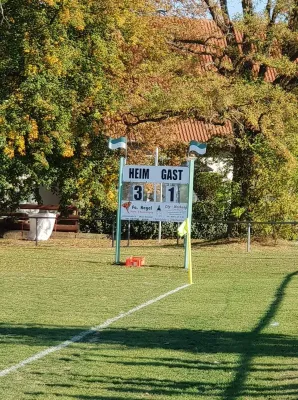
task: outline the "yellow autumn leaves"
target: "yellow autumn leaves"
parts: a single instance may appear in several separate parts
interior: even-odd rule
[[[43,135],[40,138],[39,132],[38,125],[35,119],[30,119],[28,115],[24,118],[31,123],[27,134],[20,133],[13,131],[8,132],[6,136],[6,145],[3,150],[4,154],[8,157],[12,159],[17,153],[22,156],[26,156],[26,140],[31,143],[39,139],[43,142],[49,144],[51,141],[50,137]],[[74,156],[74,149],[69,139],[63,142],[63,135],[61,135],[57,132],[52,132],[52,137],[56,137],[60,142],[60,146],[61,152],[62,157],[69,158]],[[4,119],[0,118],[0,126]]]
[[[25,149],[25,140],[24,136],[19,135],[15,132],[12,131],[8,133],[7,138],[7,143],[4,149],[4,154],[8,156],[9,158],[13,158],[15,154],[15,149],[20,155],[24,155],[26,154]]]
[[[47,5],[51,7],[60,6],[60,11],[59,9],[58,17],[61,23],[66,25],[69,24],[76,28],[76,29],[81,31],[85,29],[84,16],[84,4],[77,0],[70,0],[66,2],[62,2],[61,0],[44,0],[43,2]]]
[[[15,156],[15,152],[22,156],[26,156],[26,146],[25,137],[22,133],[14,132],[16,131],[11,131],[7,133],[6,145],[4,148],[4,154],[10,158],[12,158]],[[38,127],[36,122],[33,118],[30,122],[30,128],[27,136],[28,140],[29,141],[33,141],[37,139],[38,139],[39,134],[38,133]],[[29,120],[29,116],[26,116],[25,119]],[[1,125],[1,121],[0,119],[0,123]]]
[[[72,157],[74,154],[74,150],[69,141],[67,141],[64,145],[63,147],[62,156],[66,158]]]
[[[32,141],[33,140],[37,139],[38,137],[38,126],[35,120],[33,120],[35,119],[31,120],[31,128],[28,135],[28,139]]]

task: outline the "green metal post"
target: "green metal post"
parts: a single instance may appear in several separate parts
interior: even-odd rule
[[[189,170],[189,176],[188,195],[188,199],[187,216],[189,223],[189,229],[191,229],[192,215],[192,211],[193,193],[193,189],[194,169],[194,163],[195,159],[194,158],[190,158],[188,162]],[[184,269],[188,269],[189,254],[189,250],[188,235],[186,235],[185,238],[185,244],[184,265]],[[191,231],[189,237],[191,241]]]
[[[252,224],[248,223],[247,230],[247,252],[250,252],[251,250],[251,225]]]
[[[120,253],[121,233],[121,209],[122,193],[123,185],[122,181],[123,169],[125,161],[125,157],[121,157],[120,160],[119,172],[118,189],[118,205],[117,214],[116,235],[116,249],[115,260],[115,264],[120,264]]]

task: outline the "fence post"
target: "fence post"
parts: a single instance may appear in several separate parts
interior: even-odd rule
[[[114,248],[115,233],[115,221],[113,217],[112,228],[112,248]]]
[[[38,231],[37,227],[38,223],[38,217],[36,217],[36,238],[35,239],[36,243],[36,247],[38,244]]]
[[[252,224],[248,223],[247,230],[247,252],[250,252],[251,250],[251,225]]]
[[[128,223],[128,227],[127,238],[127,247],[131,246],[130,245],[130,233],[131,223],[129,219]]]

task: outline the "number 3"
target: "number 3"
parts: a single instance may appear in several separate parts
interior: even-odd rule
[[[136,186],[134,186],[134,194],[133,196],[134,200],[141,200],[143,197],[143,187],[138,185]]]

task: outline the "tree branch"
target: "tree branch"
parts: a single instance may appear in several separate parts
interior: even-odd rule
[[[228,31],[229,30],[227,25],[222,15],[221,9],[217,6],[219,5],[215,3],[213,3],[213,0],[205,0],[206,4],[211,15],[214,21],[223,34],[226,34]]]
[[[49,25],[52,25],[58,16],[60,11],[59,7],[58,9],[56,9],[51,19],[50,20]]]
[[[289,58],[291,60],[289,61],[295,62],[298,57],[298,50],[297,50],[292,54],[291,54]]]
[[[128,127],[131,127],[139,125],[145,123],[156,122],[160,122],[165,120],[171,116],[167,115],[162,115],[154,117],[155,116],[146,116],[140,117],[135,115],[131,113],[125,115],[123,119],[124,124]],[[135,120],[133,121],[129,121],[129,117],[131,117]]]
[[[217,70],[219,74],[224,76],[231,75],[231,71],[230,69],[223,66],[222,63],[225,58],[227,55],[225,49],[219,47],[214,49],[220,49],[221,53],[221,55],[217,54],[216,52],[201,50],[196,51],[188,47],[182,46],[184,45],[179,46],[178,44],[172,43],[171,42],[172,47],[173,47],[178,50],[193,54],[194,55],[199,57],[204,56],[210,56],[212,59],[212,61],[208,63],[202,63],[204,66],[203,70],[208,71],[208,65],[214,65]]]
[[[226,25],[228,26],[230,23],[230,18],[228,9],[227,4],[227,0],[218,0],[220,1],[221,9],[223,14],[223,18]]]
[[[277,18],[280,11],[280,0],[277,0],[274,8],[272,14],[269,24],[269,27],[273,26],[275,23]]]
[[[268,114],[264,112],[262,113],[261,113],[258,119],[258,124],[260,133],[262,130],[262,122],[263,118]]]
[[[6,23],[9,24],[8,20],[5,16],[3,6],[1,0],[0,1],[0,25],[2,25],[4,21],[8,22]]]
[[[268,20],[270,20],[271,16],[272,0],[268,0],[266,6],[265,10],[268,17]]]
[[[237,43],[236,34],[235,28],[233,22],[230,20],[227,8],[227,0],[219,0],[219,5],[212,0],[204,0],[212,17],[217,26],[220,30],[227,43],[227,47],[236,48],[238,49],[238,53],[241,53],[241,44]],[[230,54],[227,54],[233,65],[237,60],[237,56],[234,52],[230,52]],[[250,2],[252,0],[246,0]]]
[[[1,25],[3,23],[4,19],[4,12],[1,0],[0,3],[0,7],[1,21]]]
[[[173,43],[172,41],[171,46],[178,50],[184,51],[186,52],[200,56],[201,55],[205,55],[212,56],[212,57],[216,54],[213,52],[209,52],[200,50],[196,51],[196,50],[190,48],[183,45],[179,46],[179,44],[177,43]]]
[[[128,127],[133,127],[141,124],[148,123],[155,123],[164,121],[170,118],[180,118],[185,120],[190,118],[190,116],[183,112],[174,112],[171,110],[166,110],[158,116],[153,116],[148,115],[138,116],[132,113],[127,114],[122,117],[124,124]],[[205,117],[198,115],[195,111],[192,117],[194,119],[201,122],[218,126],[225,126],[225,121],[218,119],[209,119]],[[129,118],[135,119],[130,121],[129,122]]]
[[[204,39],[174,39],[174,42],[178,42],[188,44],[196,44],[206,46],[210,46],[208,43],[208,41],[213,39],[217,40],[221,40],[224,38],[221,36],[208,36],[207,38],[203,40]]]
[[[278,85],[282,87],[284,90],[289,92],[298,87],[298,77],[290,77],[283,75],[278,77],[277,77],[273,83],[274,85]]]
[[[261,64],[259,68],[258,77],[264,80],[267,70],[268,66],[264,64]]]
[[[247,15],[252,16],[254,13],[252,0],[242,0],[242,4],[243,14],[245,16]]]
[[[193,40],[187,41],[189,40],[185,40],[179,41],[181,40],[176,40],[173,42],[169,42],[170,45],[175,48],[179,50],[183,50],[190,53],[198,55],[208,55],[214,57],[214,56],[219,57],[216,53],[217,50],[220,50],[223,54],[225,49],[219,46],[213,46],[209,45],[208,47],[212,47],[210,51],[197,49],[199,50],[197,50],[193,49],[186,45],[196,44],[201,46],[205,46],[205,45],[202,40],[202,43],[198,43],[201,41],[197,40]],[[211,50],[214,49],[214,51]]]
[[[298,29],[298,0],[295,0],[293,8],[289,18],[288,27],[293,31],[297,31]]]

